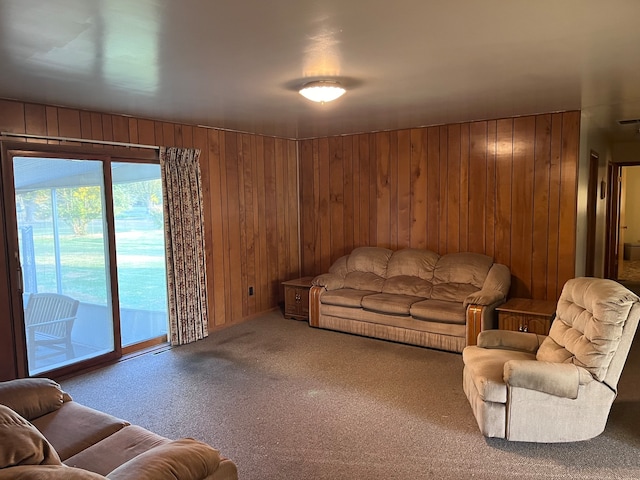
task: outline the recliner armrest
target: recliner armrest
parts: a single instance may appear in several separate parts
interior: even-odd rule
[[[546,336],[532,333],[518,332],[507,330],[485,330],[478,335],[477,346],[485,348],[494,348],[514,350],[536,353],[540,345]]]
[[[589,381],[591,375],[581,371],[580,367],[570,363],[556,363],[533,360],[510,360],[505,363],[503,373],[505,382],[508,386],[517,387],[543,392],[552,395],[572,399],[577,398],[579,386]]]

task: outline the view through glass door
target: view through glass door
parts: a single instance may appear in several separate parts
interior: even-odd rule
[[[14,156],[13,168],[19,259],[22,271],[22,290],[25,332],[29,374],[34,375],[98,357],[153,339],[166,338],[167,319],[161,183],[159,165],[153,164],[58,158],[43,158]],[[111,282],[112,272],[117,271],[117,282]],[[109,248],[109,238],[115,239],[115,248]],[[110,168],[109,176],[103,173],[105,167]],[[117,252],[113,261],[110,252]]]
[[[129,347],[162,336],[166,338],[168,321],[167,312],[167,296],[162,189],[160,177],[160,166],[156,164],[139,164],[112,162],[115,233],[116,243],[121,335],[123,347]]]

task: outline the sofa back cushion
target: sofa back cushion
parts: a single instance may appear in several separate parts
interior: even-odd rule
[[[346,274],[343,287],[361,290],[368,290],[377,292],[381,292],[386,278],[387,267],[389,259],[393,252],[388,249],[377,247],[358,247],[352,251],[346,260]]]
[[[393,252],[388,262],[386,277],[389,278],[399,276],[408,276],[415,277],[432,282],[434,274],[434,269],[440,257],[437,253],[427,250],[407,248]]]
[[[44,436],[27,420],[5,405],[0,405],[0,469],[20,465],[61,465],[60,459],[56,452]]]
[[[536,358],[540,361],[560,363],[572,363],[588,370],[598,381],[603,381],[620,341],[624,325],[635,302],[639,301],[638,297],[618,283],[611,280],[588,278],[576,278],[568,281],[564,286],[558,303],[556,315],[548,336],[540,346]]]
[[[347,273],[347,263],[348,255],[344,255],[336,260],[329,269],[329,273],[339,276],[340,278],[344,278]]]
[[[433,287],[431,298],[438,300],[463,302],[467,296],[481,289],[493,262],[491,257],[475,253],[464,252],[447,254],[440,257],[434,269]]]
[[[382,293],[407,295],[412,296],[421,297],[426,299],[430,298],[432,290],[432,286],[431,282],[415,276],[403,275],[398,275],[385,279],[382,289]]]
[[[351,289],[372,291],[377,292],[381,292],[385,282],[385,278],[369,272],[354,271],[347,273],[344,282],[344,288]]]
[[[377,247],[358,247],[351,252],[346,261],[347,273],[356,272],[361,272],[372,273],[382,278],[386,278],[387,266],[390,258],[393,252],[389,249]]]

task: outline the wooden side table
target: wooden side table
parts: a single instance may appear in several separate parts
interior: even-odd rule
[[[283,282],[285,302],[285,309],[284,314],[285,318],[292,319],[303,320],[308,321],[309,317],[309,291],[311,287],[311,283],[314,277],[304,277]]]
[[[496,308],[498,315],[499,327],[500,329],[535,333],[543,335],[548,335],[551,324],[555,316],[556,306],[556,302],[550,301],[519,298],[513,298]]]

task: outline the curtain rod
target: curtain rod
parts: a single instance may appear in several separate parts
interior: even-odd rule
[[[39,135],[5,132],[1,132],[0,135],[8,137],[28,138],[35,139],[51,140],[84,143],[96,144],[113,146],[128,147],[142,148],[146,149],[159,150],[159,146],[121,142],[97,140],[86,139],[65,137],[55,136]]]

